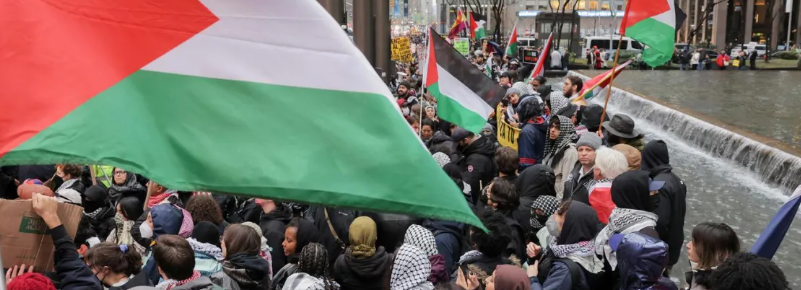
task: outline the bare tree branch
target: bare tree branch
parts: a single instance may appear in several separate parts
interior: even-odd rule
[[[711,0],[710,0],[706,3],[708,7],[708,8],[704,10],[704,17],[697,23],[696,24],[696,28],[692,30],[689,34],[689,37],[692,38],[697,34],[700,29],[704,27],[701,23],[704,23],[713,12],[715,6],[724,2],[726,2],[729,0],[718,0],[714,2],[710,3]]]

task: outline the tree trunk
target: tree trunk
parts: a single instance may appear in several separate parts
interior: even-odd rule
[[[568,43],[568,47],[565,52],[568,54],[568,64],[569,62],[569,54],[571,51],[573,47],[573,39],[575,27],[574,28],[575,23],[576,11],[575,13],[579,1],[575,1],[572,10],[571,20],[570,27],[570,37]]]
[[[562,30],[564,22],[563,20],[566,9],[569,4],[570,0],[565,0],[565,2],[562,6],[562,10],[560,14],[559,13],[558,33],[557,32],[558,37],[556,41],[556,45],[554,46],[558,47],[560,45]]]

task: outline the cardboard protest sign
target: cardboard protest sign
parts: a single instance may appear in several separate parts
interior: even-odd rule
[[[413,58],[411,48],[411,43],[409,37],[398,37],[392,39],[391,48],[391,59],[400,62],[408,63],[413,61]]]
[[[496,107],[497,129],[497,139],[500,145],[504,147],[509,147],[518,150],[518,140],[520,132],[520,129],[512,126],[506,122],[504,117],[505,113],[500,104]]]
[[[4,267],[12,267],[16,265],[33,265],[37,272],[53,271],[54,263],[54,245],[48,228],[43,219],[34,212],[31,200],[0,200],[0,211],[4,215],[3,222],[0,226],[0,250]],[[58,203],[58,216],[70,237],[74,238],[82,213],[82,207],[75,205],[63,203]]]
[[[469,55],[470,52],[469,49],[470,44],[469,39],[465,38],[459,38],[454,40],[454,47],[460,54],[465,55]]]

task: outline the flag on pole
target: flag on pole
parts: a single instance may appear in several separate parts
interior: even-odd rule
[[[429,36],[429,50],[424,78],[427,91],[437,98],[438,104],[438,112],[441,118],[475,133],[480,133],[488,118],[505,94],[505,90],[479,70],[436,33],[431,29]]]
[[[772,259],[781,244],[795,217],[801,203],[801,186],[799,186],[792,195],[789,200],[782,205],[775,216],[774,216],[751,249],[752,253],[768,259]]]
[[[538,57],[535,67],[532,71],[531,75],[526,79],[529,80],[538,76],[543,76],[545,71],[545,59],[549,56],[553,38],[553,33],[551,33],[541,53]]]
[[[79,0],[30,1],[0,0],[0,42],[8,53],[0,56],[0,164],[108,164],[141,174],[169,188],[186,191],[224,192],[263,198],[383,212],[394,212],[481,225],[466,203],[461,192],[435,162],[404,119],[389,90],[360,51],[350,41],[333,18],[314,0],[274,1],[252,0],[223,1],[203,0],[181,0],[95,1],[86,6]],[[311,114],[325,117],[305,119],[301,122],[287,122]],[[101,132],[118,132],[113,138]]]
[[[518,47],[517,44],[517,31],[516,24],[518,23],[515,23],[507,44],[506,49],[506,54],[510,57],[517,54]]]
[[[459,10],[458,8],[455,21],[449,33],[448,38],[451,39],[455,38],[457,34],[466,28],[464,17],[460,8]]]
[[[589,80],[584,83],[582,91],[571,101],[575,102],[583,99],[588,100],[600,94],[603,89],[607,88],[610,82],[611,76],[614,70],[615,78],[633,61],[629,60],[629,61],[619,65],[614,69],[612,69]]]
[[[625,13],[621,23],[620,34],[630,37],[648,46],[643,52],[643,59],[649,66],[654,67],[664,64],[672,58],[674,50],[676,30],[682,25],[686,15],[680,8],[675,6],[674,0],[628,0]]]
[[[473,40],[479,40],[485,37],[485,30],[484,26],[486,21],[486,17],[482,15],[475,12],[470,12],[470,30]]]

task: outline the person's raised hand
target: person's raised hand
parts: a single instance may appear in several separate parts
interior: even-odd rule
[[[54,228],[61,224],[57,214],[58,208],[58,203],[55,197],[51,197],[43,195],[39,193],[35,193],[32,198],[32,203],[34,211],[41,217],[42,217],[50,229]]]
[[[23,264],[20,266],[16,265],[12,268],[9,268],[6,273],[5,280],[6,278],[6,285],[7,285],[15,278],[24,274],[33,272],[34,266],[30,266],[27,271],[25,266],[27,265]]]

